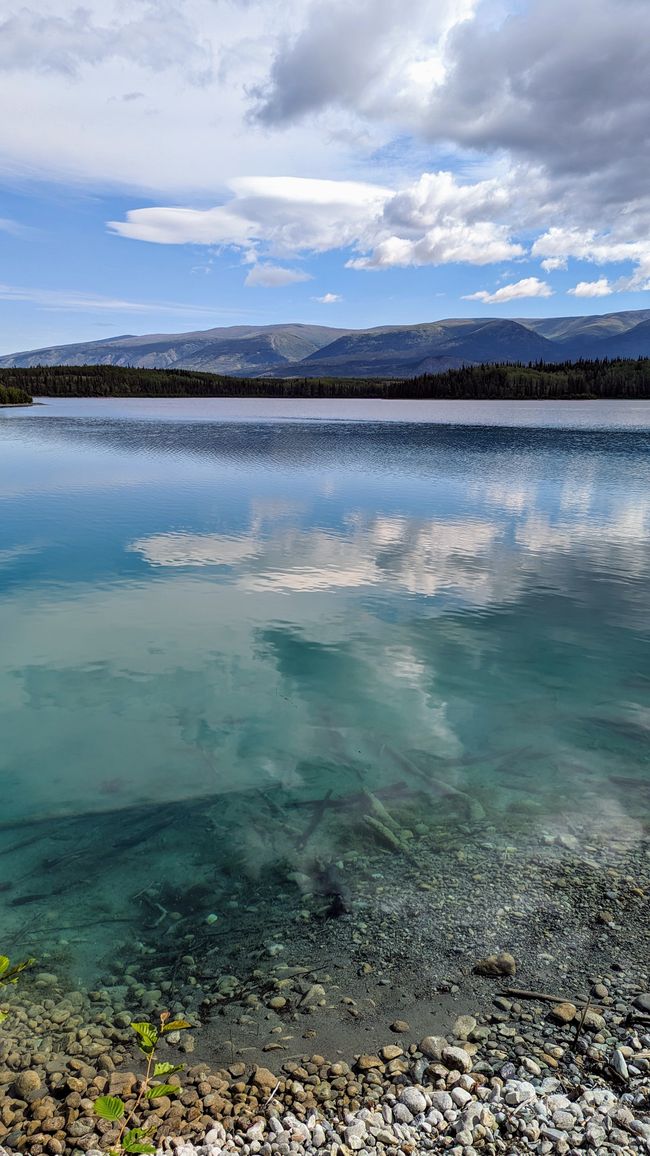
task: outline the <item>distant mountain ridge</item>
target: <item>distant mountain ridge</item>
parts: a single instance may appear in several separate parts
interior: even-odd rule
[[[90,342],[48,347],[0,357],[0,368],[96,364],[145,368],[173,368],[251,377],[409,377],[472,365],[507,362],[555,362],[568,360],[650,356],[650,309],[595,315],[548,318],[453,318],[413,325],[384,326],[363,330],[293,323],[264,326],[234,326],[172,334],[126,335]]]

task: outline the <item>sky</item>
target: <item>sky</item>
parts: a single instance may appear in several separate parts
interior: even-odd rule
[[[11,113],[0,118],[0,353],[139,332],[180,332],[217,326],[298,321],[345,327],[423,322],[453,316],[556,316],[650,307],[650,3],[646,0],[429,0],[282,0],[41,0],[3,0],[0,10],[0,105]]]

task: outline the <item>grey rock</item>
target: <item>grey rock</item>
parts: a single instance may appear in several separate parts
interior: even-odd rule
[[[554,1126],[563,1131],[571,1131],[574,1127],[576,1122],[574,1117],[569,1111],[559,1110],[554,1113],[552,1118]]]
[[[629,1080],[629,1071],[625,1059],[620,1050],[616,1047],[610,1059],[610,1065],[621,1079],[625,1081]]]
[[[431,1093],[431,1102],[433,1108],[443,1113],[452,1109],[453,1107],[453,1102],[450,1094],[445,1091],[435,1091]]]

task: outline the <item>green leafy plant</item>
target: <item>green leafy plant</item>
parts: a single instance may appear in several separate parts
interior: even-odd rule
[[[162,1012],[158,1027],[148,1021],[134,1022],[130,1025],[137,1035],[138,1048],[146,1058],[146,1067],[134,1106],[127,1112],[126,1103],[118,1096],[100,1096],[94,1103],[95,1114],[100,1118],[121,1125],[115,1148],[109,1152],[107,1156],[121,1156],[125,1154],[155,1154],[156,1148],[150,1141],[155,1129],[136,1126],[138,1112],[146,1101],[153,1103],[156,1099],[178,1093],[178,1086],[165,1082],[164,1078],[182,1070],[184,1066],[156,1060],[156,1049],[161,1039],[169,1032],[191,1028],[191,1024],[184,1020],[169,1020],[170,1012]]]
[[[10,985],[16,984],[21,973],[34,964],[36,961],[30,958],[12,966],[9,958],[4,955],[0,955],[0,988]],[[7,1019],[7,1013],[0,1011],[0,1023]]]

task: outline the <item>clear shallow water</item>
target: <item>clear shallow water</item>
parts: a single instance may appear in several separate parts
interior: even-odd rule
[[[617,814],[647,821],[647,756],[650,731],[650,403],[319,403],[211,401],[52,401],[31,410],[0,410],[0,782],[3,802],[0,829],[0,929],[15,936],[35,918],[40,927],[83,926],[89,911],[111,918],[164,868],[183,887],[206,885],[197,916],[228,906],[237,884],[280,869],[289,877],[365,844],[363,791],[405,801],[425,823],[462,824],[478,817],[506,834],[517,819],[552,830],[574,813],[604,827]],[[108,950],[103,931],[79,936],[90,970]]]

